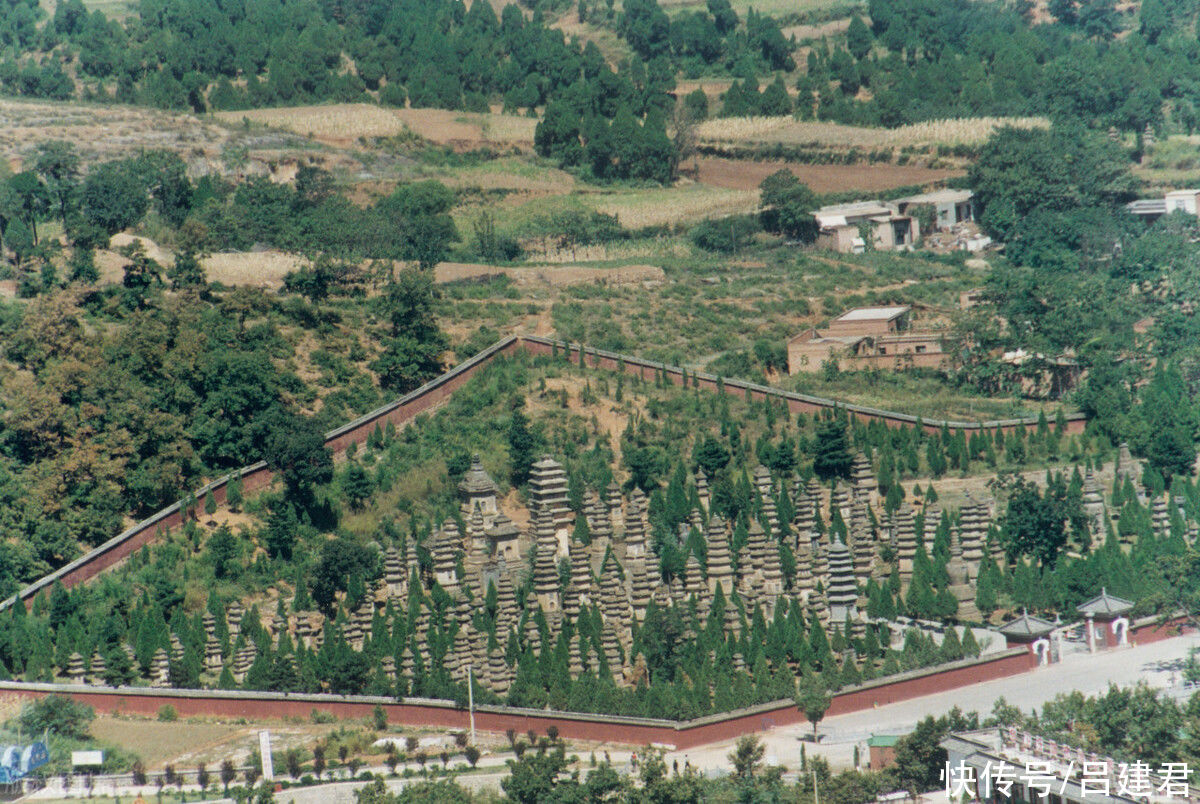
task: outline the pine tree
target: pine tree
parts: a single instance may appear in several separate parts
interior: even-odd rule
[[[853,461],[849,448],[845,424],[838,419],[831,419],[818,426],[815,436],[816,442],[816,452],[813,463],[813,472],[824,481],[834,478],[848,478]]]
[[[847,33],[847,48],[857,61],[862,61],[871,50],[873,37],[869,28],[857,14],[852,17]]]
[[[508,432],[510,467],[510,478],[514,486],[523,485],[528,479],[531,468],[535,460],[535,454],[538,444],[536,438],[529,428],[529,420],[522,409],[523,403],[518,401],[513,406]]]
[[[955,661],[963,658],[964,652],[955,627],[950,627],[945,629],[944,637],[941,647],[941,654],[944,661]]]
[[[240,469],[228,483],[226,494],[226,501],[230,510],[234,512],[239,512],[243,501],[243,482]]]

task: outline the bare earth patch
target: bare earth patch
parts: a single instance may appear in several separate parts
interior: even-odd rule
[[[620,285],[663,280],[666,276],[660,267],[648,265],[634,265],[606,268],[564,265],[554,266],[508,267],[457,263],[442,263],[435,268],[435,280],[440,283],[477,279],[507,275],[520,285],[544,284],[559,287],[582,284]]]
[[[231,112],[219,112],[214,116],[229,123],[237,123],[245,119],[253,123],[286,130],[330,144],[341,146],[352,144],[360,138],[367,139],[397,136],[409,130],[432,142],[460,147],[478,147],[486,145],[531,147],[537,120],[512,115],[473,113],[436,109],[390,109],[363,103],[270,108]]]
[[[907,185],[922,185],[964,175],[962,170],[924,167],[911,165],[901,166],[885,164],[827,165],[811,165],[774,161],[750,161],[715,158],[699,158],[699,182],[707,185],[737,190],[756,190],[763,179],[781,169],[787,169],[818,194],[848,190],[879,191]]]
[[[91,725],[91,734],[99,740],[121,746],[141,756],[148,767],[157,768],[182,756],[195,753],[225,742],[239,733],[252,731],[248,727],[216,722],[185,720],[166,722],[142,718],[99,716]]]
[[[230,135],[227,130],[191,115],[120,106],[3,99],[0,103],[0,156],[14,168],[20,167],[39,142],[62,140],[74,143],[83,157],[108,159],[134,155],[141,150],[166,149],[180,153],[189,163],[189,168],[199,167],[199,163],[213,160]]]

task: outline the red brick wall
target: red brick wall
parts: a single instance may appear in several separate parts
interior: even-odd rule
[[[340,452],[352,443],[364,443],[376,426],[400,425],[439,405],[493,359],[523,348],[520,339],[512,338],[494,347],[491,354],[476,358],[435,380],[397,405],[384,407],[362,419],[352,427],[335,432],[325,443],[335,452]],[[46,576],[20,592],[19,597],[28,607],[39,592],[50,587],[57,576],[66,588],[89,580],[153,541],[162,533],[181,524],[182,518],[176,505],[158,513],[87,555],[78,566]],[[273,474],[260,462],[242,470],[243,487],[247,491],[253,491],[269,486]],[[210,488],[217,503],[225,503],[228,480],[222,478],[197,491],[197,497],[201,502]],[[11,603],[6,600],[2,609]]]
[[[682,385],[682,374],[679,368],[624,355],[623,360],[596,354],[584,345],[586,364],[611,370],[620,370],[623,363],[625,373],[652,379],[657,371],[665,371],[671,383]],[[751,395],[757,402],[768,397],[785,400],[791,413],[804,412],[808,414],[840,407],[834,400],[803,399],[783,391],[766,392],[752,389]],[[848,411],[861,421],[880,420],[891,426],[910,426],[914,423],[904,416],[886,411]],[[532,354],[547,356],[554,352],[555,348],[548,339],[528,337],[521,338],[523,347]],[[558,353],[577,365],[579,358],[579,346],[558,342]],[[737,379],[722,379],[725,392],[745,397],[746,384]],[[1086,426],[1086,418],[1076,415],[1067,419],[1067,434],[1081,434]],[[1000,429],[1009,434],[1020,426],[1036,427],[1036,419],[1031,419],[1023,424],[1013,422],[1001,425]],[[718,385],[714,379],[699,378],[699,387],[715,391]],[[924,421],[924,430],[934,433],[941,431],[941,421]],[[985,428],[983,424],[964,427],[954,426],[952,430],[962,429],[972,432]],[[996,428],[986,423],[988,432]]]
[[[1195,629],[1185,617],[1177,617],[1164,624],[1159,624],[1156,618],[1144,618],[1132,623],[1128,634],[1129,642],[1134,645],[1143,645],[1159,641],[1186,633],[1195,633]],[[1116,644],[1114,636],[1108,631],[1109,638]]]
[[[555,348],[545,339],[510,338],[443,375],[397,404],[385,407],[330,436],[326,442],[335,452],[343,450],[352,443],[363,443],[374,429],[389,422],[399,425],[439,405],[495,357],[523,349],[535,355],[550,355]],[[57,577],[66,587],[87,581],[153,541],[161,532],[180,525],[179,511],[172,506],[148,519],[84,557],[77,566],[48,575],[21,591],[18,596],[29,606],[37,593],[48,588]],[[585,359],[591,365],[615,371],[624,366],[624,372],[650,378],[661,368],[676,386],[683,383],[682,370],[635,358],[601,357],[585,349]],[[830,409],[834,403],[777,392],[751,389],[753,399],[784,398],[791,413],[812,413]],[[243,470],[243,485],[248,492],[260,489],[271,483],[271,473],[260,462]],[[879,419],[893,426],[909,426],[911,422],[888,412],[851,411],[861,421]],[[201,501],[209,488],[219,504],[226,500],[226,480],[221,479],[196,492]],[[747,386],[735,379],[724,383],[725,393],[746,395]],[[1081,432],[1086,422],[1082,419],[1070,419],[1067,432]],[[709,390],[717,390],[716,380],[701,378],[699,385]],[[578,361],[579,348],[568,346],[565,353]],[[925,423],[926,430],[936,433],[941,423]],[[11,600],[0,602],[0,610],[11,604]]]
[[[476,729],[500,734],[510,728],[522,734],[531,729],[542,734],[553,725],[564,738],[633,745],[666,744],[685,750],[778,726],[805,723],[804,718],[789,700],[748,713],[735,713],[679,724],[666,721],[645,722],[594,715],[572,715],[490,707],[476,711]],[[31,685],[5,681],[0,690],[28,698],[59,692],[93,706],[99,712],[154,716],[164,704],[173,706],[181,717],[206,716],[258,719],[307,718],[314,709],[343,718],[368,718],[378,701],[374,700],[307,696],[283,697],[246,693],[230,694],[202,690],[189,694],[149,689],[102,691],[71,685]],[[1024,672],[1034,666],[1028,654],[1002,655],[939,671],[933,670],[911,677],[836,694],[827,717],[844,714]],[[469,724],[468,712],[450,705],[382,702],[390,723],[441,728],[466,728]]]
[[[1026,672],[1036,667],[1036,658],[1026,652],[1006,653],[938,671],[933,671],[891,682],[883,682],[842,692],[834,696],[826,717],[850,713]],[[807,723],[806,719],[791,702],[782,702],[768,711],[757,711],[752,714],[732,716],[717,722],[682,727],[677,745],[682,749],[717,741],[733,739],[741,735],[777,726]]]

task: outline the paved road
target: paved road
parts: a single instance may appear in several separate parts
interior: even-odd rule
[[[1061,663],[1014,676],[828,719],[820,724],[821,744],[815,747],[810,741],[805,747],[807,754],[821,753],[836,767],[852,764],[854,745],[860,746],[862,761],[866,761],[865,740],[872,734],[905,734],[927,715],[942,715],[956,706],[965,712],[976,711],[986,717],[999,697],[1026,711],[1039,707],[1059,694],[1078,690],[1089,696],[1105,691],[1111,682],[1125,687],[1141,680],[1155,688],[1167,688],[1178,680],[1182,665],[1192,647],[1200,647],[1200,636],[1186,635],[1142,646],[1105,651],[1097,654],[1067,654]],[[807,723],[774,728],[762,734],[770,761],[792,767],[799,767],[802,737],[811,735],[811,727]],[[671,754],[670,758],[714,773],[728,767],[732,741]]]

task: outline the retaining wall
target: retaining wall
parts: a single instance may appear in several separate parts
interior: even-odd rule
[[[549,355],[556,351],[577,362],[581,347],[590,365],[651,379],[661,370],[675,385],[683,384],[684,369],[638,358],[534,336],[510,336],[406,395],[326,434],[326,444],[337,453],[353,443],[364,443],[376,426],[399,425],[439,406],[478,371],[499,356],[522,350],[535,355]],[[1009,432],[1018,427],[1036,425],[1036,418],[977,422],[925,420],[905,414],[838,402],[834,400],[789,392],[740,380],[718,378],[715,374],[688,373],[700,387],[759,399],[783,399],[792,413],[811,413],[839,408],[865,422],[876,418],[892,426],[922,426],[929,432],[939,431],[943,425],[955,430],[975,431],[1000,429]],[[22,599],[28,607],[37,594],[60,580],[66,588],[87,581],[122,560],[182,522],[181,506],[178,502],[137,523],[85,555],[20,590],[18,594],[0,603],[0,612]],[[245,491],[253,491],[270,485],[272,474],[261,460],[240,470]],[[224,503],[227,487],[237,473],[231,473],[195,490],[196,500],[203,500],[210,491],[218,503]],[[1076,413],[1067,419],[1067,433],[1082,433],[1087,417]]]
[[[94,687],[79,685],[0,682],[0,690],[26,699],[58,693],[68,695],[95,708],[99,712],[154,716],[163,705],[172,705],[180,716],[211,716],[258,719],[307,718],[314,709],[343,718],[369,718],[377,704],[386,711],[389,722],[406,726],[463,729],[469,726],[469,713],[451,701],[412,699],[399,703],[389,698],[369,696],[310,695],[261,692]],[[791,700],[782,700],[732,712],[683,722],[653,719],[535,710],[498,706],[477,706],[475,716],[477,730],[499,733],[509,730],[543,733],[552,726],[565,738],[633,745],[663,744],[684,750],[773,727],[806,722]],[[835,695],[827,716],[844,714],[1021,673],[1033,668],[1035,661],[1026,651],[1015,649],[983,657],[915,671],[859,685]]]

